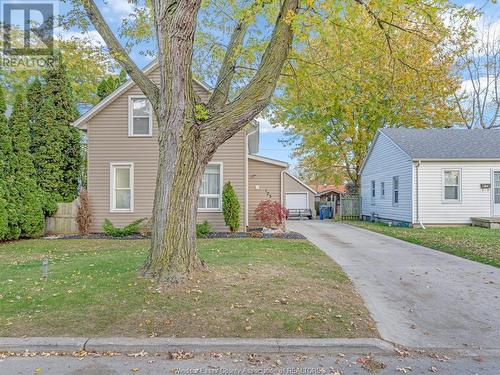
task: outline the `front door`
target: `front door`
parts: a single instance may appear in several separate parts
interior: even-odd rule
[[[492,185],[493,189],[493,215],[496,216],[500,216],[500,170],[498,170],[493,172],[493,181]]]

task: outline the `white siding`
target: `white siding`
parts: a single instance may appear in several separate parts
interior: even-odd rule
[[[419,170],[419,216],[422,223],[427,224],[469,224],[471,217],[487,217],[492,216],[492,194],[491,189],[481,189],[479,185],[491,183],[492,169],[500,170],[500,162],[472,161],[422,161]],[[444,169],[461,169],[461,201],[456,203],[443,203],[443,188],[442,177]],[[414,187],[415,192],[414,217],[415,223],[417,214],[416,199],[416,183]]]
[[[389,219],[408,222],[412,222],[412,162],[408,155],[404,152],[382,133],[378,133],[371,151],[364,166],[361,177],[362,214],[368,216],[375,212],[381,219]],[[392,195],[393,187],[393,176],[399,176],[399,205],[393,205],[393,199]],[[375,180],[376,191],[375,198],[372,202],[371,195],[371,180]],[[381,198],[380,184],[383,181],[385,185],[385,199]]]

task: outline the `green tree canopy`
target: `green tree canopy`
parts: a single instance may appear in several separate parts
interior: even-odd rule
[[[0,87],[0,240],[3,240],[7,238],[9,233],[8,211],[9,197],[8,185],[9,181],[7,181],[9,174],[9,160],[11,152],[10,135],[5,114],[6,110],[6,106],[3,89],[4,88]]]
[[[62,173],[61,178],[53,176],[48,179],[55,185],[47,191],[56,192],[63,201],[69,202],[76,198],[79,180],[81,176],[82,159],[81,138],[79,131],[72,126],[73,121],[78,117],[72,87],[68,76],[65,61],[59,54],[59,61],[52,68],[47,70],[43,78],[45,82],[43,89],[44,103],[41,109],[45,117],[39,116],[38,133],[33,134],[33,142],[36,146],[33,152],[40,154],[51,148],[54,155],[53,166],[50,167],[46,164],[37,164],[38,173],[40,177],[49,170],[56,174]],[[46,156],[40,155],[35,158],[47,160]],[[46,149],[36,148],[45,144]],[[45,185],[44,190],[50,188]]]
[[[116,65],[109,57],[103,48],[94,44],[90,39],[83,37],[74,37],[68,40],[56,39],[55,44],[56,48],[63,57],[65,62],[70,84],[77,103],[88,104],[96,104],[100,100],[96,93],[98,84],[112,71],[116,69]],[[14,92],[20,89],[25,89],[28,82],[38,75],[43,75],[43,71],[24,69],[9,69],[7,66],[0,68],[0,78],[9,89],[7,93],[7,102],[12,103],[14,99]]]
[[[110,75],[102,79],[99,83],[97,87],[97,95],[101,101],[103,99],[117,89],[120,85],[126,81],[126,72],[122,69],[119,75]]]
[[[34,237],[43,233],[44,227],[44,219],[42,203],[42,195],[35,178],[35,171],[30,150],[30,136],[27,109],[25,98],[21,92],[16,94],[12,115],[9,120],[9,126],[11,133],[13,157],[13,163],[11,172],[14,178],[14,185],[17,191],[16,200],[17,224],[20,231],[19,235],[23,237]]]
[[[299,159],[302,172],[312,180],[321,178],[343,182],[347,179],[358,185],[360,169],[371,141],[377,129],[383,127],[450,127],[458,118],[452,98],[460,84],[460,78],[454,71],[456,59],[466,48],[469,40],[471,15],[464,10],[449,6],[446,1],[437,1],[433,6],[425,5],[425,9],[405,1],[372,1],[368,3],[353,0],[345,2],[344,6],[337,2],[323,2],[322,15],[311,14],[304,16],[302,29],[281,79],[281,90],[275,101],[275,122],[283,124],[288,133],[290,144],[296,143],[295,154]],[[447,22],[451,18],[455,21]]]

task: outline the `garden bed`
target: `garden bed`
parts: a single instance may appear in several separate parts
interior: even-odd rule
[[[262,233],[262,230],[254,230],[246,232],[237,232],[233,233],[229,232],[212,232],[202,238],[212,239],[233,238],[253,238],[274,239],[297,240],[306,239],[302,234],[295,232],[286,232],[279,234]],[[104,233],[94,233],[87,236],[75,235],[70,235],[48,236],[43,239],[54,239],[61,240],[76,239],[99,240],[146,240],[150,238],[149,236],[145,236],[138,234],[121,237],[116,237],[110,236]]]

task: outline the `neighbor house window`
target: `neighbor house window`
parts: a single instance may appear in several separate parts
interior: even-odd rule
[[[221,193],[222,189],[221,185],[222,177],[222,163],[209,163],[204,172],[198,200],[198,210],[217,211],[221,210],[222,205],[221,202]]]
[[[443,191],[443,195],[444,201],[451,202],[459,202],[461,194],[460,187],[461,180],[460,175],[460,170],[443,170],[443,182],[444,186]]]
[[[398,205],[399,203],[399,176],[394,176],[393,179],[393,205]]]
[[[380,185],[380,195],[381,199],[385,199],[385,182],[381,182]]]
[[[375,204],[376,188],[376,183],[373,179],[371,182],[371,203],[374,204]]]
[[[150,103],[145,97],[129,97],[129,121],[128,132],[129,136],[139,136],[137,137],[146,136],[152,136],[152,111]]]
[[[111,211],[116,212],[133,212],[133,163],[113,163],[111,166]]]

